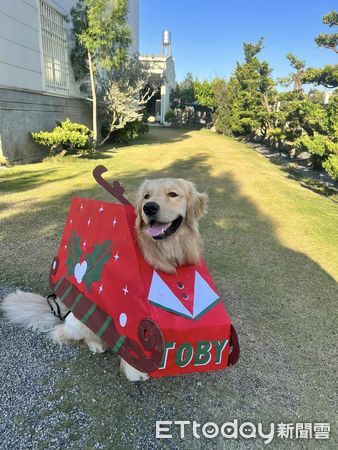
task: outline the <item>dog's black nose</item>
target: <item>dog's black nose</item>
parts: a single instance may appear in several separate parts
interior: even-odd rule
[[[147,202],[143,207],[143,209],[144,213],[148,216],[153,216],[159,211],[160,207],[156,202]]]

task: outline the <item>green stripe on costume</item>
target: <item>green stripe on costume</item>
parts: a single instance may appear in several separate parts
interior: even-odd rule
[[[94,303],[91,308],[88,311],[83,317],[80,321],[83,323],[85,323],[95,310],[97,307],[96,303],[95,305]]]
[[[110,316],[108,316],[105,321],[103,325],[101,327],[96,334],[99,337],[101,337],[107,328],[110,323],[111,323],[112,319]]]
[[[73,286],[72,285],[68,287],[68,288],[60,298],[60,299],[63,303],[64,300],[70,292],[72,290]]]
[[[81,292],[75,299],[72,305],[71,306],[71,310],[73,311],[78,303],[82,297],[82,296]]]
[[[112,349],[113,352],[116,353],[117,353],[123,344],[126,338],[125,336],[121,335],[115,345]]]
[[[54,292],[58,289],[64,279],[64,277],[62,277],[56,284],[54,288]]]

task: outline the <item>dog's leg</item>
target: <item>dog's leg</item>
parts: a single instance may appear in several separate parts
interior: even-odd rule
[[[66,342],[73,341],[84,340],[90,351],[94,353],[103,353],[107,348],[103,341],[92,332],[88,327],[83,324],[71,313],[66,317],[65,322],[54,328],[50,333],[50,337],[54,340],[53,341],[61,344]]]
[[[149,377],[150,376],[146,373],[141,372],[134,368],[124,360],[120,357],[120,371],[125,375],[128,380],[133,382],[142,381],[146,381]]]

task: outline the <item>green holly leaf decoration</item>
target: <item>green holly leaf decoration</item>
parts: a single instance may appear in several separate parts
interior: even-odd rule
[[[102,245],[95,244],[92,253],[86,255],[85,259],[87,263],[87,270],[83,278],[83,280],[85,283],[88,291],[90,291],[92,283],[101,279],[102,271],[105,264],[110,258],[113,245],[112,241],[104,241]]]
[[[73,229],[72,233],[69,238],[68,243],[67,250],[68,250],[66,262],[68,269],[68,275],[72,275],[74,273],[74,269],[75,265],[79,262],[82,253],[80,245],[80,238]]]

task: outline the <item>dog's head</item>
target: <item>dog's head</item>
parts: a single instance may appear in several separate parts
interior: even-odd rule
[[[137,195],[136,206],[137,219],[136,222],[136,228],[138,232],[144,233],[157,241],[164,240],[177,233],[184,227],[196,228],[198,220],[203,216],[206,210],[207,200],[206,194],[197,192],[194,184],[188,181],[182,179],[168,178],[153,180],[146,180],[140,187]]]

